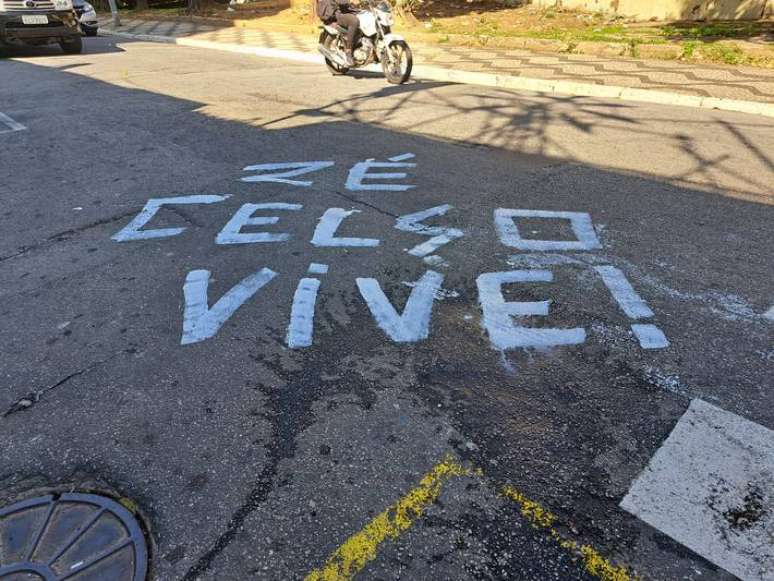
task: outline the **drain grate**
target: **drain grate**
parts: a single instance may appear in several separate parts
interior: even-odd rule
[[[40,496],[0,509],[0,581],[144,581],[147,573],[148,558],[145,540],[138,522],[128,510],[109,498],[91,494],[68,493],[57,496]]]

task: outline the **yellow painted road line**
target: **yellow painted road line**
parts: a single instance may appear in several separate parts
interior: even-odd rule
[[[378,546],[388,539],[394,540],[413,525],[416,520],[422,516],[427,507],[436,501],[445,482],[455,477],[476,475],[478,473],[465,468],[450,457],[446,458],[421,479],[419,485],[410,491],[401,499],[378,515],[361,530],[350,537],[329,557],[323,567],[312,571],[305,577],[305,581],[348,581],[364,568],[367,563],[376,558]]]
[[[565,538],[553,526],[557,519],[555,515],[536,502],[529,499],[511,485],[505,485],[501,491],[504,496],[516,502],[519,506],[522,515],[533,527],[546,530],[555,541],[564,549],[579,555],[582,559],[587,572],[603,581],[634,581],[637,577],[632,577],[626,568],[621,566],[616,566],[602,556],[599,552],[589,545],[580,545],[575,541]]]
[[[456,477],[484,476],[481,471],[466,468],[454,460],[451,456],[447,457],[420,480],[419,484],[398,501],[378,515],[362,529],[348,538],[340,547],[333,552],[322,567],[312,571],[305,577],[305,581],[350,581],[371,561],[376,558],[379,546],[387,540],[395,540],[421,517],[427,508],[437,500],[445,483]],[[503,496],[517,503],[522,515],[533,527],[547,531],[560,547],[577,555],[581,558],[587,572],[602,581],[636,581],[636,577],[631,576],[625,567],[615,566],[589,545],[581,545],[570,539],[566,539],[554,527],[557,517],[538,503],[528,498],[512,486],[506,485],[500,490]]]

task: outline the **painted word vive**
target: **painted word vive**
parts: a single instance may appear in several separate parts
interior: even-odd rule
[[[476,281],[483,325],[493,348],[500,350],[539,348],[581,344],[587,339],[584,328],[531,328],[518,323],[526,317],[549,316],[550,301],[520,302],[506,300],[503,292],[506,285],[553,282],[553,273],[543,267],[480,274]],[[494,212],[494,223],[500,242],[507,247],[529,252],[591,251],[602,248],[589,213],[577,212],[498,208]],[[278,276],[277,272],[265,267],[244,278],[213,303],[208,295],[211,272],[206,270],[190,270],[183,285],[184,308],[181,344],[188,345],[212,338],[238,309]],[[428,269],[419,279],[409,285],[412,289],[402,311],[397,311],[375,278],[357,278],[354,283],[378,327],[394,342],[407,343],[421,341],[429,336],[434,302],[442,295],[443,273]],[[282,214],[303,211],[303,204],[271,201],[267,203],[245,203],[232,215],[214,239],[217,245],[284,243],[291,239],[291,233],[260,228],[279,224]],[[634,321],[631,330],[643,349],[667,348],[669,342],[657,326],[640,321],[653,317],[654,313],[637,293],[621,270],[610,264],[593,267],[625,315]],[[395,218],[394,228],[427,238],[405,252],[434,267],[448,265],[436,252],[442,247],[464,237],[464,230],[425,223],[448,214],[453,206],[444,204]],[[306,276],[299,281],[293,299],[285,340],[292,350],[313,345],[315,309],[322,276],[328,272],[328,265],[312,263]],[[155,240],[182,235],[186,227],[154,228],[149,224],[164,206],[214,204],[226,200],[230,196],[224,195],[197,195],[150,199],[134,219],[112,237],[117,242]],[[342,236],[337,234],[345,220],[355,219],[359,211],[328,207],[321,216],[309,242],[315,247],[372,249],[380,245],[380,239]],[[518,221],[533,218],[567,221],[574,236],[574,240],[539,240],[523,237]]]

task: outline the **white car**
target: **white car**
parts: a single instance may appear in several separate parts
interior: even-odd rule
[[[95,9],[90,3],[84,0],[73,0],[73,6],[77,16],[81,29],[86,36],[96,36],[98,31],[98,21]]]

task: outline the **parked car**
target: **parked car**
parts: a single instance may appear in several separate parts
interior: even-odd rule
[[[92,37],[97,35],[98,31],[98,21],[95,9],[90,3],[85,0],[72,0],[74,9],[83,33],[87,36]]]
[[[0,45],[36,45],[59,44],[64,52],[70,54],[82,53],[82,39],[81,32],[73,7],[72,0],[0,0]]]

